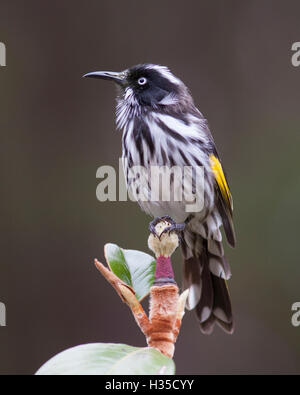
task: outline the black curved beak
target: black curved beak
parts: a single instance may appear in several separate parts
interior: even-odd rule
[[[106,80],[110,80],[120,85],[123,85],[125,81],[126,78],[124,73],[122,72],[99,71],[98,71],[96,72],[91,72],[84,75],[82,76],[85,78],[97,78]]]

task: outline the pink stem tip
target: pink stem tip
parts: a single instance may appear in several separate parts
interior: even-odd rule
[[[158,280],[162,278],[167,278],[174,279],[174,274],[172,266],[170,257],[158,256],[160,257],[157,257],[156,263],[155,280]]]

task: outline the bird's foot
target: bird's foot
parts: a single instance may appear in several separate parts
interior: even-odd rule
[[[157,217],[152,221],[150,222],[149,227],[149,231],[160,240],[163,234],[168,232],[169,234],[172,232],[176,232],[177,234],[181,234],[185,227],[185,223],[179,224],[178,224],[169,216],[164,216],[162,217]],[[156,228],[157,224],[161,222],[164,222],[170,225],[166,226],[158,235]]]

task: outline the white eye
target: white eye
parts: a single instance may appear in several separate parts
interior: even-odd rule
[[[145,85],[147,83],[147,79],[144,77],[142,77],[138,79],[138,84],[141,85]]]

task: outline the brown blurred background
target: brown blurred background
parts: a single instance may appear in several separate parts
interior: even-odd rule
[[[120,342],[144,347],[144,340],[127,308],[92,265],[95,255],[103,261],[103,244],[112,241],[124,247],[147,251],[148,217],[133,203],[99,203],[96,198],[96,169],[103,164],[117,167],[121,149],[121,134],[115,131],[114,115],[115,91],[110,83],[80,78],[85,72],[104,69],[121,70],[137,63],[148,62],[166,65],[190,87],[196,103],[208,119],[229,177],[234,199],[238,243],[236,250],[226,249],[233,275],[229,283],[235,312],[236,330],[233,336],[224,335],[218,327],[209,338],[200,333],[193,313],[186,314],[174,357],[178,374],[227,373],[300,373],[300,329],[291,325],[291,305],[300,300],[299,225],[300,68],[291,65],[291,44],[300,40],[299,19],[300,1],[255,1],[207,0],[182,2],[178,0],[153,1],[133,0],[108,2],[100,1],[2,1],[0,13],[0,40],[7,46],[7,67],[0,68],[0,94],[1,226],[0,299],[7,307],[7,327],[0,327],[0,374],[32,374],[53,355],[69,347],[88,342]],[[177,278],[180,282],[180,253],[175,261]]]

